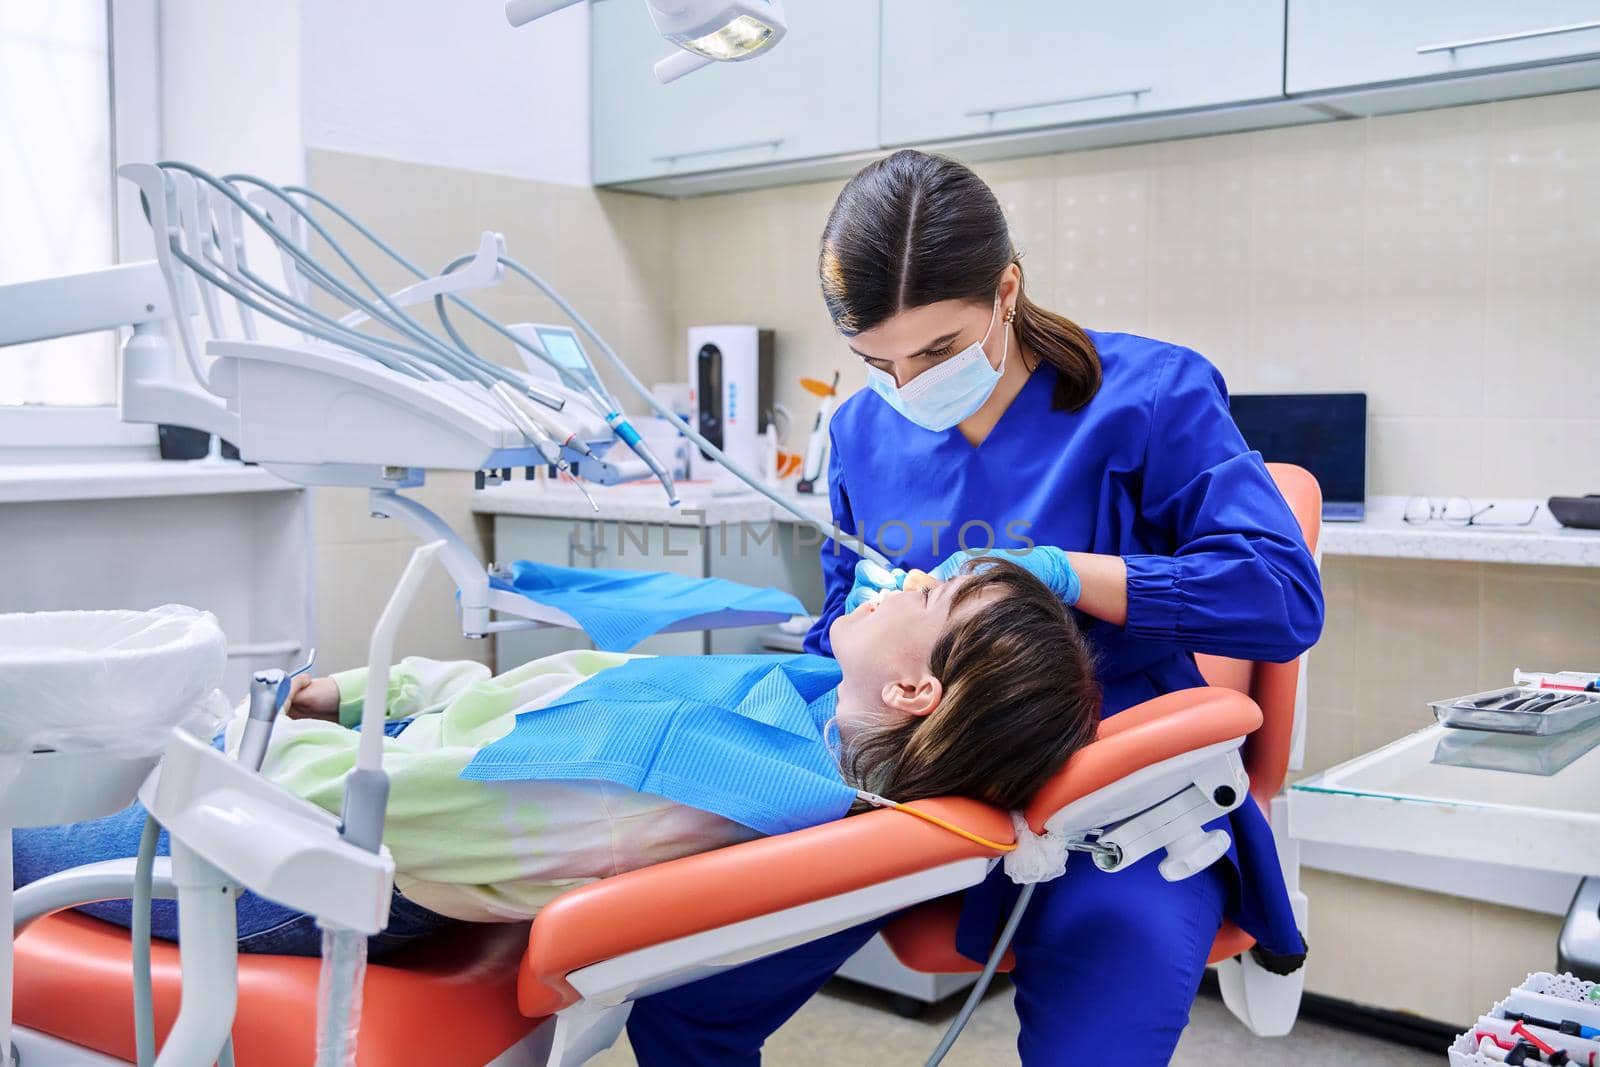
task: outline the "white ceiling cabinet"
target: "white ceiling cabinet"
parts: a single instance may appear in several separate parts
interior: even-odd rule
[[[1462,104],[1600,86],[1600,0],[1124,0],[785,0],[789,32],[768,56],[702,69],[663,87],[650,69],[671,48],[656,35],[642,0],[592,0],[594,183],[677,196],[848,175],[881,149],[921,144],[974,161]]]
[[[882,107],[881,133],[884,145],[920,144],[1012,131],[1280,98],[1282,94],[1284,0],[1222,0],[1201,4],[1186,0],[1141,0],[1137,3],[1107,3],[1088,0],[883,0]]]
[[[1442,78],[1511,67],[1548,64],[1600,54],[1600,0],[1403,0],[1288,0],[1287,92],[1315,93],[1412,80]]]
[[[652,64],[673,50],[656,32],[645,5],[637,0],[597,0],[592,5],[592,181],[601,184],[833,156],[876,148],[879,39],[878,0],[804,0],[786,5],[789,32],[770,53],[743,62],[714,64],[665,85],[656,82]]]

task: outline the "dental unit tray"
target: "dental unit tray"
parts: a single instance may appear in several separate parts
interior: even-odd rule
[[[403,492],[423,485],[427,470],[473,471],[482,482],[507,480],[515,469],[604,485],[654,477],[676,505],[675,485],[576,342],[552,353],[532,323],[502,323],[466,298],[516,275],[557,306],[581,335],[640,399],[757,492],[852,550],[881,561],[881,554],[803,512],[667,410],[582,315],[542,278],[507,255],[503,236],[485,231],[471,249],[433,273],[414,263],[335,203],[307,188],[277,186],[244,173],[217,177],[187,163],[125,164],[118,173],[137,187],[155,239],[155,261],[0,287],[0,346],[131,325],[122,356],[119,401],[122,421],[191,427],[236,444],[241,459],[297,485],[366,488],[374,517],[396,518],[423,541],[443,540],[441,559],[460,593],[461,631],[471,638],[517,629],[575,625],[571,616],[491,585],[488,570],[453,528]],[[404,269],[414,280],[398,288],[382,288],[360,264],[369,252]],[[450,313],[474,318],[497,351],[464,337]],[[354,256],[324,224],[345,226],[370,244]],[[707,629],[728,621],[696,618],[676,628]],[[734,620],[740,626],[782,621],[774,614]],[[550,374],[530,374],[517,363],[548,366]]]
[[[1515,685],[1430,703],[1438,722],[1444,726],[1462,729],[1526,735],[1548,735],[1566,732],[1600,720],[1600,693],[1545,688],[1523,685]]]

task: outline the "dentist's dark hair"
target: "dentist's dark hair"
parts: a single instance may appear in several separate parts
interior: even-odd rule
[[[824,301],[837,329],[848,337],[878,326],[900,311],[952,299],[991,307],[1003,271],[1020,260],[1002,210],[992,190],[966,166],[948,158],[914,150],[900,150],[865,167],[847,182],[831,211],[821,238],[819,273]],[[1051,402],[1057,410],[1078,410],[1094,396],[1101,382],[1101,366],[1094,344],[1083,329],[1065,317],[1031,302],[1023,286],[1018,293],[1014,326],[1018,343],[1056,369],[1059,379]]]

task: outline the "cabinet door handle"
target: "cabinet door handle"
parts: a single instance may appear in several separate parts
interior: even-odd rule
[[[669,154],[652,157],[652,162],[665,163],[674,163],[681,160],[759,148],[768,148],[774,151],[783,144],[784,138],[777,138]]]
[[[1110,99],[1126,96],[1132,97],[1136,104],[1140,96],[1153,92],[1149,86],[1118,91],[1106,92],[1024,103],[983,108],[966,112],[965,117],[993,117],[1001,114],[1062,105]]]
[[[1419,47],[1415,50],[1418,55],[1423,55],[1518,41],[1548,36],[1561,35],[1594,29],[1600,29],[1600,21],[1589,22],[1545,28]]]

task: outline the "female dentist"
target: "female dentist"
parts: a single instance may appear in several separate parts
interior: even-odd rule
[[[1230,417],[1222,377],[1202,356],[1179,346],[1132,335],[1088,331],[1030,301],[1001,208],[990,189],[964,165],[925,153],[902,150],[861,170],[842,190],[822,235],[819,269],[824,300],[838,330],[863,363],[869,386],[841,405],[831,423],[830,501],[840,529],[874,542],[901,567],[950,570],[967,549],[1009,551],[1076,607],[1096,656],[1105,716],[1170,691],[1203,685],[1193,653],[1286,662],[1316,642],[1324,618],[1319,579],[1293,517],[1257,454],[1248,450]],[[1234,843],[1225,859],[1183,881],[1168,883],[1157,873],[1158,854],[1111,875],[1086,862],[1069,863],[1064,877],[1040,886],[1014,940],[1019,1052],[1025,1065],[1068,1064],[1103,1055],[1142,1065],[1168,1062],[1186,1021],[1213,939],[1225,915],[1255,936],[1267,964],[1293,970],[1306,950],[1292,917],[1269,827],[1249,799],[1226,822]],[[637,1003],[628,1024],[640,1064],[757,1064],[762,1042],[882,923],[878,921]],[[966,897],[957,946],[982,960],[1017,891],[1000,870]],[[822,548],[827,603],[806,647],[827,654],[830,622],[863,596],[853,556],[830,540]]]

